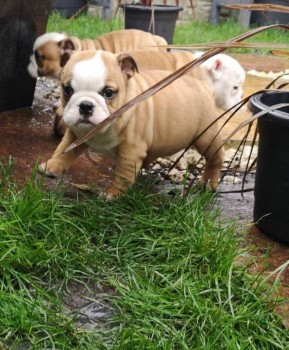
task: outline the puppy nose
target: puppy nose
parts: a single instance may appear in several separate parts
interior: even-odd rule
[[[86,116],[90,116],[92,115],[94,110],[94,106],[91,102],[87,101],[83,101],[85,102],[81,102],[79,106],[79,111],[82,115]]]

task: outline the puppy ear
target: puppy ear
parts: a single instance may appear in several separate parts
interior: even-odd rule
[[[71,39],[67,38],[68,39],[61,40],[58,44],[59,47],[64,51],[68,51],[75,50],[75,47]]]
[[[213,66],[213,69],[217,71],[221,69],[223,65],[223,63],[220,59],[216,59]]]
[[[209,72],[213,79],[218,79],[221,77],[222,73],[223,64],[222,60],[218,58],[216,59],[215,60],[213,56],[212,58],[212,60],[210,63],[208,59],[208,62],[207,67]]]
[[[65,52],[61,55],[60,62],[60,67],[64,67],[69,59],[71,55],[71,52],[67,51]]]
[[[70,38],[66,38],[68,39],[64,39],[59,42],[58,45],[60,49],[61,58],[60,59],[60,65],[62,68],[66,64],[70,57],[73,51],[76,49],[73,40]]]
[[[136,63],[134,59],[130,56],[126,54],[120,54],[117,58],[122,71],[126,74],[127,78],[129,79],[136,73],[134,72],[138,72],[137,64]]]

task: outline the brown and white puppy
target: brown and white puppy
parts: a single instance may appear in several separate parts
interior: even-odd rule
[[[211,87],[214,94],[216,104],[218,108],[225,110],[229,109],[241,101],[243,94],[243,86],[246,74],[244,70],[237,60],[228,55],[222,54],[217,54],[204,62],[200,65],[191,69],[188,75],[206,82]],[[187,51],[173,51],[169,52],[163,51],[141,50],[143,51],[131,51],[127,53],[135,59],[140,71],[151,69],[168,70],[167,74],[178,69],[198,57],[203,53],[194,53]],[[55,134],[63,134],[65,126],[61,121],[61,107],[56,113],[54,128]]]
[[[193,77],[205,81],[212,89],[214,94],[217,107],[218,107],[226,111],[241,101],[243,94],[243,86],[246,74],[245,71],[236,59],[224,54],[217,54],[204,62],[200,65],[192,68],[188,74]],[[186,64],[201,56],[202,53],[194,53],[187,51],[173,51],[169,52],[163,51],[147,51],[135,51],[129,52],[136,62],[140,70],[155,69],[174,71],[180,68]]]
[[[185,76],[180,78],[148,99],[136,105],[129,110],[82,145],[66,153],[62,153],[76,138],[87,132],[127,102],[168,75],[165,71],[144,71],[138,75],[135,62],[131,56],[125,54],[117,55],[103,51],[85,51],[83,52],[74,52],[61,73],[62,95],[62,101],[64,108],[64,121],[68,127],[63,138],[51,158],[39,166],[39,171],[47,176],[56,177],[66,172],[77,157],[89,146],[99,152],[114,158],[116,162],[112,184],[105,192],[104,197],[108,199],[119,196],[133,184],[138,173],[142,166],[147,166],[157,158],[171,155],[189,146],[195,138],[209,125],[215,120],[217,114],[214,99],[210,90],[204,82]],[[201,180],[202,185],[207,183],[212,190],[216,189],[224,156],[221,137],[218,133],[218,128],[215,124],[194,142],[194,148],[206,158],[206,165]]]
[[[34,44],[32,56],[30,58],[30,63],[28,66],[28,71],[32,77],[37,78],[37,76],[44,76],[58,79],[60,75],[61,69],[60,60],[64,52],[73,50],[78,51],[99,49],[115,53],[123,51],[141,50],[142,49],[159,50],[161,45],[168,45],[165,39],[159,36],[139,30],[133,29],[128,29],[126,30],[121,30],[113,31],[98,37],[94,40],[89,39],[81,40],[75,36],[68,37],[65,33],[55,33],[53,32],[44,34],[37,38]]]

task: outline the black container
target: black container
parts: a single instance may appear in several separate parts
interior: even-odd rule
[[[256,174],[255,187],[254,221],[261,230],[268,235],[284,243],[289,244],[289,106],[276,111],[270,112],[262,116],[258,120],[259,142]],[[289,92],[271,91],[252,96],[249,103],[249,108],[252,112],[256,113],[265,109],[266,107],[281,103],[289,103]]]
[[[274,24],[288,24],[289,22],[289,14],[287,13],[276,12],[264,11],[252,11],[250,22],[252,24],[256,26],[260,26]],[[254,4],[267,4],[280,5],[289,7],[289,5],[288,0],[254,0]]]
[[[87,11],[87,7],[84,6],[88,3],[88,0],[51,0],[51,10],[54,10],[58,12],[64,17],[68,18],[71,17],[76,14],[80,11],[81,13]],[[84,10],[82,11],[79,10]]]
[[[49,13],[50,4],[50,0],[16,0],[10,1],[4,0],[0,0],[0,94],[0,111],[12,110],[32,106],[36,80],[30,77],[27,69],[33,49],[34,42],[37,37],[45,32]]]
[[[123,9],[125,17],[125,29],[138,29],[152,33],[161,36],[167,40],[168,44],[172,43],[174,32],[176,22],[178,18],[179,13],[184,8],[176,6],[158,5],[152,7],[148,6],[127,4],[123,4],[119,6]]]

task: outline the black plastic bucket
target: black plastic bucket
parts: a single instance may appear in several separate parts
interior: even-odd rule
[[[76,14],[76,13],[82,9],[83,9],[83,13],[87,11],[87,7],[84,6],[88,3],[88,0],[51,0],[51,10],[55,10],[59,12],[62,16],[67,18],[71,17]]]
[[[136,5],[128,4],[123,4],[119,6],[123,9],[125,16],[125,29],[138,29],[149,32],[164,37],[170,45],[172,43],[174,32],[176,22],[178,18],[179,12],[183,10],[183,8],[178,6],[158,5],[154,6],[153,11],[151,6]],[[152,23],[154,18],[154,25]]]
[[[32,105],[35,88],[36,80],[31,77],[27,71],[27,67],[30,61],[30,56],[33,51],[33,45],[36,38],[45,32],[49,13],[50,4],[49,0],[16,0],[10,1],[4,0],[0,0],[0,99],[0,112],[14,109],[30,107]]]
[[[289,13],[276,12],[266,11],[252,11],[251,17],[250,19],[250,23],[254,25],[259,26],[274,24],[288,24],[289,22]],[[254,4],[262,4],[264,5],[269,4],[287,6],[289,9],[289,4],[288,0],[254,0]]]
[[[259,228],[265,233],[271,237],[289,245],[289,106],[276,111],[270,112],[262,116],[258,120],[259,142],[255,186],[254,221]],[[289,103],[289,92],[271,91],[252,96],[249,103],[249,108],[252,112],[256,113],[265,109],[266,107],[281,103]]]

